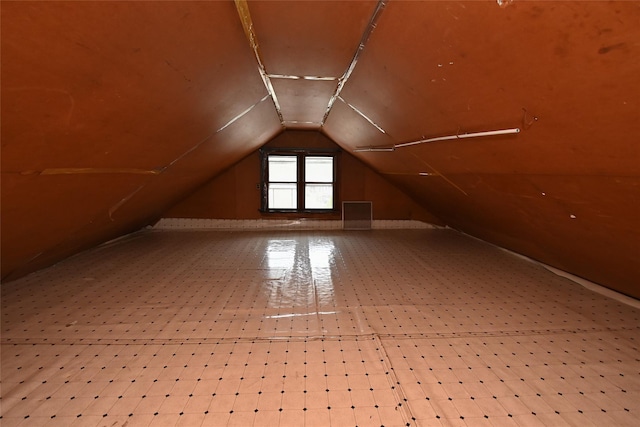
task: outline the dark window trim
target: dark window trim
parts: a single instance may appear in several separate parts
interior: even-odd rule
[[[283,148],[270,147],[259,149],[261,161],[261,173],[260,177],[261,199],[260,213],[287,214],[334,214],[340,212],[339,176],[340,158],[341,150],[337,149],[309,148]],[[298,156],[298,178],[297,182],[298,188],[298,206],[304,206],[304,185],[307,183],[304,179],[304,158],[316,156],[330,156],[334,158],[333,197],[333,209],[268,209],[268,155],[281,155]],[[316,183],[310,181],[309,184]]]

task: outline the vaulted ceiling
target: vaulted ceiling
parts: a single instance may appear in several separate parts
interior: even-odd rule
[[[288,128],[318,130],[391,180],[451,227],[640,298],[640,76],[640,2],[636,1],[262,1],[134,2],[1,2],[2,84],[2,277],[13,279],[91,246],[139,229],[161,217],[163,212],[210,179]],[[469,134],[512,128],[514,133],[466,138]],[[446,135],[453,139],[404,145]]]

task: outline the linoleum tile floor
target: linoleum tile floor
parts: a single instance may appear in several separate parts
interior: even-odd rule
[[[565,426],[640,426],[640,309],[593,292],[536,264],[451,230],[421,230],[325,231],[182,231],[146,230],[83,253],[45,270],[2,285],[1,426]]]

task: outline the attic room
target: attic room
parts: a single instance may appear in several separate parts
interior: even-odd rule
[[[52,1],[1,1],[1,354],[0,423],[4,426],[630,426],[640,425],[640,144],[640,1],[553,1],[499,0],[457,1]]]

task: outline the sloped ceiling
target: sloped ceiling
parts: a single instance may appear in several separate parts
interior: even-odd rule
[[[2,2],[2,277],[15,278],[88,247],[135,230],[156,220],[168,207],[285,129],[316,129],[398,184],[450,226],[636,297],[640,297],[640,225],[640,26],[640,2],[636,1],[332,1],[181,2]],[[517,128],[519,133],[398,146],[405,143],[443,136]]]

